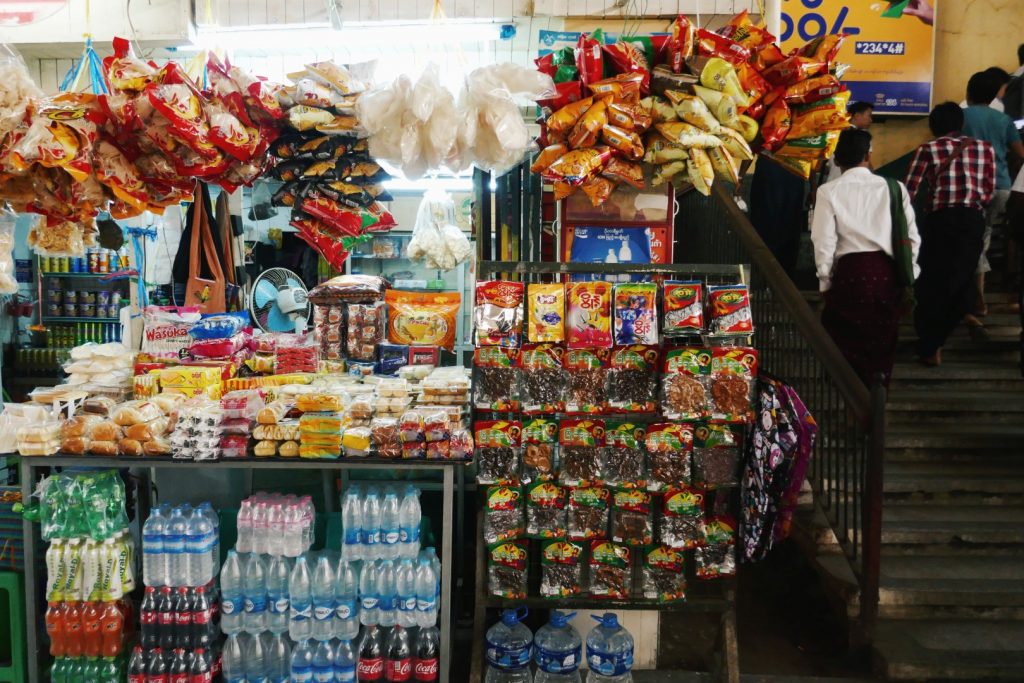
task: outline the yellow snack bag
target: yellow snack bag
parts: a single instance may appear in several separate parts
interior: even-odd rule
[[[601,176],[597,176],[588,180],[581,186],[583,191],[588,197],[594,207],[600,206],[608,199],[615,188],[615,183],[611,180]]]
[[[626,158],[634,160],[642,159],[644,155],[644,147],[639,135],[631,131],[626,130],[610,125],[605,125],[602,129],[602,140],[610,146],[623,154]]]
[[[715,173],[720,178],[734,184],[738,183],[739,179],[739,174],[738,165],[728,150],[724,147],[708,149],[707,154],[710,160]]]
[[[555,161],[569,151],[568,146],[562,143],[556,143],[548,146],[541,150],[536,159],[529,169],[534,173],[539,173],[545,170]]]
[[[705,196],[709,196],[714,177],[714,169],[707,152],[701,148],[693,148],[690,152],[690,158],[688,164],[688,171],[690,181],[699,192]]]
[[[703,131],[691,124],[682,122],[656,124],[656,129],[671,143],[687,148],[701,147],[701,148],[722,146],[722,140],[714,135]]]
[[[670,102],[661,97],[653,96],[641,100],[640,105],[644,110],[649,112],[654,123],[679,121],[679,116],[673,107]]]
[[[742,135],[736,130],[728,127],[724,127],[716,134],[722,141],[724,147],[728,149],[733,158],[740,161],[753,159],[753,154],[749,145]]]
[[[594,101],[593,97],[588,97],[569,104],[555,112],[547,119],[546,124],[549,131],[558,132],[567,131],[571,129],[585,112],[590,108]]]
[[[563,342],[565,337],[565,285],[561,283],[546,284],[540,283],[528,284],[527,293],[528,319],[528,340],[535,343],[554,342]]]
[[[693,86],[696,93],[707,106],[711,112],[721,124],[732,127],[737,117],[737,108],[736,103],[732,97],[722,92],[706,87],[696,85]]]
[[[850,97],[850,91],[844,91],[832,96],[807,105],[792,106],[791,125],[787,138],[798,138],[814,136],[827,131],[842,130],[849,127],[849,118],[846,107]]]
[[[679,160],[660,166],[652,176],[652,187],[659,187],[672,180],[676,176],[687,171],[687,162],[683,160]]]
[[[603,126],[607,124],[608,119],[607,110],[607,103],[603,100],[597,100],[587,111],[576,124],[569,135],[569,145],[574,149],[594,146]]]
[[[669,90],[665,94],[682,120],[710,133],[715,132],[719,127],[719,122],[710,111],[705,103],[698,96]]]
[[[829,145],[829,136],[834,135],[838,140],[838,132],[833,131],[809,137],[787,139],[777,151],[776,155],[797,159],[815,160],[826,158]]]

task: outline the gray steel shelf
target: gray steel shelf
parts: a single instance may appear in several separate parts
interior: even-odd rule
[[[456,474],[461,474],[470,461],[432,460],[393,460],[380,458],[323,460],[296,458],[239,458],[200,462],[162,457],[120,457],[74,456],[57,454],[52,456],[22,457],[19,465],[23,500],[29,501],[35,485],[34,470],[45,467],[149,468],[184,469],[298,469],[351,471],[384,470],[437,470],[443,472],[443,483],[441,563],[441,605],[439,620],[441,642],[440,681],[450,681],[452,650],[452,612],[453,540]],[[41,623],[42,617],[36,597],[38,586],[38,559],[36,551],[40,538],[38,525],[24,519],[25,600],[27,632],[28,672],[30,681],[41,681],[37,624]]]

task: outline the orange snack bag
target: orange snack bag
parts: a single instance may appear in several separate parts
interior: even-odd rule
[[[539,173],[547,169],[551,164],[569,151],[568,145],[557,143],[548,146],[541,150],[536,159],[529,169],[534,173]]]
[[[599,176],[595,176],[586,181],[582,186],[582,190],[588,197],[594,207],[600,206],[608,199],[615,188],[615,183],[609,179]]]
[[[456,320],[461,302],[461,295],[457,292],[413,292],[389,289],[385,294],[385,302],[388,308],[388,337],[390,342],[403,345],[432,346],[439,346],[452,350],[454,346],[456,331]]]
[[[583,114],[589,110],[594,101],[594,97],[587,97],[568,104],[552,114],[547,120],[546,123],[548,130],[552,132],[563,132],[572,129]]]
[[[602,129],[602,140],[610,146],[620,152],[628,158],[634,160],[639,160],[643,158],[644,154],[644,146],[638,134],[612,125],[605,125]]]
[[[578,121],[569,136],[569,144],[571,148],[576,149],[583,147],[590,147],[595,144],[602,128],[608,122],[607,109],[607,102],[602,99],[594,103]]]

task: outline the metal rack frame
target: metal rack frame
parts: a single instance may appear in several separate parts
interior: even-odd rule
[[[21,487],[24,501],[28,502],[34,488],[36,470],[55,467],[76,467],[110,469],[134,468],[229,469],[255,470],[260,469],[291,469],[352,471],[387,470],[443,471],[441,566],[441,607],[439,615],[441,647],[440,681],[449,682],[452,651],[452,629],[453,523],[456,471],[461,471],[471,461],[431,460],[399,461],[378,458],[325,460],[290,458],[242,458],[203,462],[166,458],[138,458],[56,455],[45,457],[22,457],[20,465]],[[23,523],[25,574],[25,598],[29,681],[41,681],[38,627],[42,620],[37,599],[38,566],[37,547],[40,540],[39,526],[25,519]]]

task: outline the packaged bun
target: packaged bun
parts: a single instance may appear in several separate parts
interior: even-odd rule
[[[85,400],[82,404],[82,410],[86,413],[103,416],[107,416],[117,407],[118,403],[113,399],[107,396],[93,396]]]
[[[277,451],[277,441],[264,440],[256,443],[253,450],[255,456],[267,457],[275,455]]]
[[[257,422],[262,425],[271,425],[279,423],[294,405],[293,401],[275,400],[258,411],[257,416]]]
[[[138,440],[125,438],[118,442],[118,454],[126,456],[141,456],[143,453],[142,443]]]
[[[150,457],[171,455],[172,451],[171,443],[165,437],[161,436],[147,441],[143,444],[143,454]]]
[[[104,456],[114,456],[118,454],[118,442],[114,441],[100,441],[92,440],[89,445],[89,453],[93,455]]]
[[[125,433],[126,438],[144,442],[152,440],[166,433],[168,425],[168,420],[165,416],[150,421],[133,425],[126,428]]]
[[[147,401],[132,401],[122,405],[112,413],[112,418],[116,424],[123,426],[128,426],[148,422],[163,416],[163,411],[154,403]]]
[[[82,415],[73,417],[64,422],[61,431],[62,437],[66,439],[76,437],[88,437],[91,433],[92,428],[103,419],[97,415]]]
[[[91,430],[90,437],[93,442],[115,442],[119,440],[123,437],[123,429],[109,420],[107,420],[96,423]]]
[[[278,454],[283,457],[295,457],[299,455],[300,449],[298,441],[292,440],[280,442],[278,449]]]
[[[178,407],[184,402],[185,398],[182,394],[168,394],[164,393],[151,397],[148,401],[156,405],[165,415],[169,415],[177,411]]]
[[[71,437],[64,437],[61,443],[61,451],[67,454],[76,455],[82,455],[88,452],[90,442],[87,437],[77,436]]]

